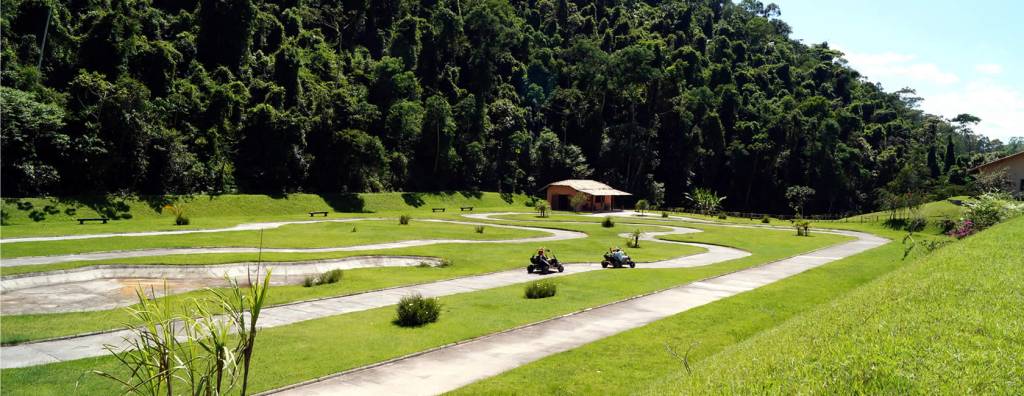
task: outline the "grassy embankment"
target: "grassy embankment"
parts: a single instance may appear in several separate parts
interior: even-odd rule
[[[513,388],[523,394],[561,393],[646,394],[756,394],[823,393],[913,394],[1011,393],[1022,388],[1024,353],[1024,294],[1024,217],[921,257],[902,260],[903,248],[896,242],[629,332],[541,360],[453,392],[457,394],[502,394]]]
[[[269,389],[351,368],[552,317],[605,303],[778,259],[847,240],[843,237],[823,234],[810,238],[797,237],[788,232],[724,228],[707,226],[708,232],[690,235],[693,240],[714,243],[730,240],[736,242],[736,247],[753,252],[750,257],[698,268],[654,270],[604,270],[554,279],[559,286],[557,296],[542,300],[527,300],[522,297],[522,285],[443,297],[444,311],[439,322],[416,329],[402,329],[391,323],[394,313],[390,307],[314,320],[265,330],[257,344],[254,387],[259,390]],[[57,364],[0,371],[5,393],[64,394],[74,391],[75,380],[81,378],[79,391],[90,394],[110,392],[114,385],[97,377],[83,374],[91,369],[116,370],[113,358],[103,357]],[[634,256],[643,257],[660,243],[645,243],[641,249],[630,250]],[[624,231],[617,227],[606,231],[613,233]],[[578,227],[595,227],[591,225],[574,225]],[[278,288],[271,293],[280,293],[282,289]]]

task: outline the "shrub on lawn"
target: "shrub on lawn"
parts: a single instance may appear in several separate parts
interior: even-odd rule
[[[770,223],[770,219],[767,215],[763,215],[761,219],[761,223],[767,224]]]
[[[727,219],[727,215],[723,212],[719,212],[717,216],[718,219],[725,220]]]
[[[919,232],[923,230],[927,225],[927,220],[923,217],[918,216],[918,217],[913,218],[908,221],[906,227],[906,231],[911,232]]]
[[[810,222],[803,220],[794,223],[795,228],[798,236],[810,236]]]
[[[554,296],[557,292],[557,285],[549,281],[537,281],[527,285],[525,289],[524,294],[527,299],[540,299]]]
[[[437,321],[440,314],[441,304],[439,300],[435,298],[425,298],[418,294],[407,296],[402,298],[397,306],[397,317],[395,321],[399,326],[408,327],[420,326]]]
[[[411,216],[403,214],[399,218],[399,224],[402,225],[408,225],[411,219]]]
[[[627,241],[627,246],[631,248],[640,248],[639,239],[643,234],[640,229],[635,229],[630,233],[630,237]]]
[[[663,218],[667,218],[669,217],[669,213],[666,211],[662,211],[661,213],[661,217]]]
[[[354,225],[351,230],[352,233],[357,232],[357,227]]]
[[[308,275],[303,280],[303,287],[311,287],[326,284],[332,284],[341,281],[343,277],[343,271],[340,269],[334,269],[325,272],[319,275]]]
[[[320,280],[320,284],[331,284],[336,283],[342,280],[343,276],[343,271],[340,269],[334,269],[326,272],[321,275]]]
[[[190,220],[185,214],[184,207],[176,206],[178,205],[168,204],[163,207],[164,210],[169,210],[175,217],[175,225],[181,226],[190,224]]]
[[[536,204],[535,208],[538,213],[539,213],[539,216],[543,218],[548,217],[548,209],[549,209],[546,201],[541,201]]]
[[[483,234],[485,229],[485,226],[481,225],[477,225],[476,227],[475,225],[475,232],[479,234]]]
[[[611,216],[606,216],[602,222],[602,227],[609,228],[614,227],[614,222]]]

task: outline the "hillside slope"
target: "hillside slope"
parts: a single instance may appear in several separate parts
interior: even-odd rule
[[[1018,218],[944,248],[857,290],[842,299],[801,316],[697,364],[692,375],[646,390],[653,394],[847,394],[856,393],[879,394],[1012,394],[1024,389],[1024,218]]]

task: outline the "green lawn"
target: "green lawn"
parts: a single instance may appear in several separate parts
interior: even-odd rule
[[[1021,243],[1007,246],[1006,241],[1024,241],[1024,217],[921,258],[918,253],[903,262],[903,247],[897,242],[811,270],[779,282],[668,318],[629,332],[544,359],[460,389],[454,394],[507,394],[510,388],[521,394],[913,394],[1009,393],[1021,389],[1022,365],[1024,263]],[[690,375],[677,355],[684,356],[694,372]],[[988,267],[979,272],[978,264]]]
[[[848,392],[874,394],[1018,394],[1024,386],[1024,218],[1017,218],[940,250],[860,289],[831,304],[823,306],[711,358],[697,368],[692,376],[677,379],[652,388],[653,393],[690,393],[709,389],[724,393],[827,393]]]
[[[258,390],[269,389],[449,343],[498,331],[648,292],[686,283],[709,276],[732,271],[844,241],[846,237],[827,235],[810,238],[799,238],[783,232],[708,227],[708,241],[721,240],[729,237],[713,235],[719,233],[750,232],[747,238],[737,237],[754,256],[699,268],[652,270],[616,270],[598,271],[554,279],[559,285],[558,296],[543,300],[527,300],[522,297],[522,285],[443,297],[444,312],[438,323],[415,329],[402,329],[391,323],[394,313],[391,307],[325,318],[265,330],[257,344],[254,387]],[[104,357],[50,365],[0,371],[4,394],[23,393],[46,395],[72,393],[78,379],[82,394],[109,393],[113,385],[93,375],[81,375],[91,369],[113,370],[115,366],[113,359]],[[648,243],[641,249],[630,250],[632,255],[642,258],[665,243]],[[762,250],[773,242],[794,241],[785,249]],[[575,257],[562,250],[556,250],[560,257]],[[283,288],[274,288],[272,296],[280,295]],[[595,225],[565,225],[575,227],[595,227]],[[603,230],[608,233],[622,232],[620,229]],[[754,233],[765,239],[754,240]]]
[[[408,248],[361,252],[346,252],[311,254],[263,254],[265,261],[286,258],[290,260],[377,254],[397,254],[441,257],[450,259],[455,265],[445,268],[382,268],[346,270],[343,282],[311,288],[296,286],[275,286],[270,295],[270,304],[276,304],[322,297],[348,294],[394,286],[418,283],[517,268],[524,268],[536,244],[487,243],[483,244],[443,244]],[[124,310],[114,310],[55,314],[3,315],[3,328],[0,339],[3,343],[20,342],[115,328],[129,319]],[[625,230],[617,228],[608,229],[595,224],[548,224],[561,228],[587,232],[588,238],[545,243],[563,262],[597,262],[609,246],[623,245],[624,240],[617,235]],[[702,248],[668,243],[643,243],[641,249],[631,249],[631,255],[639,262],[649,262],[703,252]],[[194,264],[221,259],[231,262],[255,260],[255,255],[226,254],[222,255],[192,255],[168,256],[167,260],[176,259],[175,263]],[[24,269],[61,267],[65,264],[4,268],[4,275]],[[170,297],[181,302],[204,294],[203,290]],[[700,234],[714,239],[716,233],[732,231],[709,228],[708,232]],[[662,227],[639,226],[644,230],[666,230]],[[161,258],[145,258],[144,262],[161,262]],[[823,243],[838,241],[830,238]],[[70,266],[83,264],[65,263]],[[130,260],[116,260],[123,263]]]
[[[506,240],[528,238],[549,235],[543,232],[486,226],[483,233],[476,233],[474,225],[418,221],[414,219],[407,225],[399,225],[397,219],[334,223],[293,224],[265,230],[262,237],[263,246],[267,248],[309,248],[338,247],[421,239]],[[260,240],[260,232],[255,230],[241,231],[134,237],[118,237],[75,240],[13,243],[5,244],[0,252],[0,257],[7,258],[30,256],[56,255],[91,252],[161,248],[236,247],[258,247]]]
[[[448,209],[445,213],[460,212],[460,206],[472,206],[477,210],[527,210],[524,195],[503,196],[496,193],[381,193],[317,195],[311,194],[292,194],[280,196],[254,195],[234,195],[173,197],[177,205],[183,209],[192,222],[186,226],[174,226],[174,215],[162,210],[165,199],[161,197],[105,198],[96,197],[51,199],[47,198],[4,198],[1,206],[6,218],[4,226],[0,230],[4,238],[32,236],[63,235],[227,227],[247,222],[309,219],[308,211],[330,211],[332,217],[345,216],[366,216],[357,213],[388,213],[396,216],[404,212],[417,217],[434,216],[430,208],[441,207]],[[91,223],[80,225],[73,219],[100,216],[117,219],[107,224]]]

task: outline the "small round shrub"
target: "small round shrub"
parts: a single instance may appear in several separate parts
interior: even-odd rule
[[[399,224],[402,225],[408,225],[411,219],[411,216],[407,215],[401,215],[399,218]]]
[[[919,232],[925,229],[927,225],[927,220],[923,217],[915,217],[908,221],[906,225],[906,231],[911,232]]]
[[[661,217],[663,218],[667,218],[669,217],[669,213],[665,211],[662,211],[661,213]]]
[[[761,221],[761,223],[767,224],[770,223],[770,218],[767,216],[762,216]]]
[[[175,219],[175,224],[179,226],[188,225],[190,224],[190,219],[186,216],[182,215],[178,215]]]
[[[527,285],[525,289],[524,294],[527,299],[536,299],[552,297],[557,293],[557,285],[548,281],[537,281]]]
[[[403,297],[397,306],[397,317],[394,323],[404,327],[411,327],[420,326],[437,321],[440,314],[441,304],[439,300],[435,298],[425,298],[418,294]]]
[[[475,232],[479,234],[483,234],[485,229],[485,226],[481,225],[477,225],[476,227],[475,225]]]
[[[727,219],[727,215],[723,212],[720,212],[717,217],[718,219],[725,220]]]
[[[602,227],[609,228],[614,227],[614,222],[611,216],[606,216],[602,222]]]

